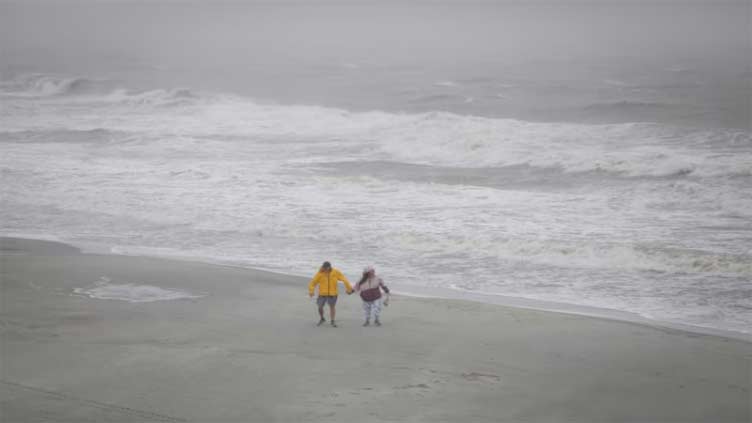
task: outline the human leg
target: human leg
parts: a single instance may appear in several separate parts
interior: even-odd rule
[[[327,299],[330,309],[330,321],[332,326],[336,327],[335,319],[336,313],[336,306],[337,296],[332,296]]]
[[[319,296],[317,299],[318,312],[320,317],[318,324],[319,325],[323,324],[325,322],[324,313],[324,306],[326,301],[326,297]]]
[[[367,326],[370,324],[371,308],[371,302],[365,301],[363,301],[362,304],[364,310],[365,320],[363,326]]]
[[[381,324],[380,319],[380,315],[382,308],[382,303],[381,299],[376,299],[378,300],[373,301],[373,305],[372,305],[374,317],[374,323],[378,326],[382,325]]]

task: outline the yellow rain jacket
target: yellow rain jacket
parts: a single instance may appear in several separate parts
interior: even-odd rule
[[[309,284],[309,294],[313,295],[316,284],[319,286],[319,296],[337,296],[338,294],[337,287],[338,281],[342,281],[345,285],[347,291],[349,294],[353,290],[351,285],[345,276],[336,268],[332,268],[329,273],[327,273],[320,271],[313,277]]]

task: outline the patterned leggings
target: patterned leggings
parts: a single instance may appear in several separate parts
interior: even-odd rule
[[[370,320],[372,312],[375,320],[378,320],[382,309],[382,299],[378,299],[370,302],[363,301],[363,307],[365,314],[365,319]]]

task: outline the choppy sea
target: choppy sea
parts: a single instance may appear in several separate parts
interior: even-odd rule
[[[609,123],[538,122],[441,111],[352,111],[341,108],[266,102],[235,94],[170,88],[138,90],[103,79],[23,72],[5,77],[0,84],[0,174],[2,178],[2,233],[56,239],[118,253],[180,257],[308,275],[324,260],[330,260],[354,280],[362,266],[372,263],[398,291],[441,289],[543,300],[626,311],[654,319],[749,333],[752,321],[752,137],[748,129],[698,128],[655,122]],[[438,80],[434,91],[457,90],[456,84]]]
[[[480,299],[516,298],[637,314],[650,319],[748,333],[752,332],[752,79],[748,1],[406,1],[113,1],[0,1],[0,234],[64,241],[93,251],[186,258],[309,276],[327,259],[353,279],[370,263],[396,292]],[[147,301],[185,296],[135,281],[83,281],[81,296]]]

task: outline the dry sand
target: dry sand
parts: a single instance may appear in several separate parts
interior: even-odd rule
[[[151,258],[80,254],[75,248],[53,243],[6,238],[1,240],[0,369],[0,422],[68,421],[73,422],[276,422],[320,421],[327,422],[413,421],[490,422],[750,422],[751,342],[627,322],[461,301],[396,297],[383,314],[384,327],[361,327],[361,305],[357,296],[341,296],[338,307],[339,328],[317,327],[315,307],[307,295],[305,279],[259,271]],[[89,287],[104,276],[116,284],[142,284],[206,295],[201,298],[141,303],[89,298],[75,293],[75,289]]]

